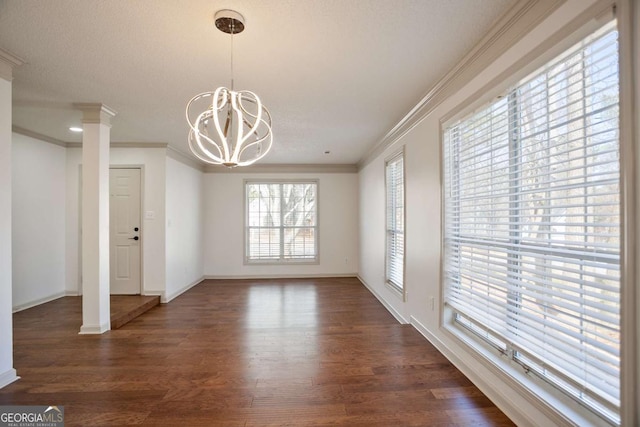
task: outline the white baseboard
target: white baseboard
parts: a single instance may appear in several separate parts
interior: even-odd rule
[[[27,303],[21,304],[13,307],[13,313],[15,313],[37,306],[60,298],[65,296],[67,294],[63,291],[35,300],[31,301]]]
[[[83,325],[81,326],[79,334],[83,335],[88,334],[86,335],[93,334],[102,334],[110,330],[110,321],[99,325],[95,325],[91,326]]]
[[[163,303],[167,303],[179,296],[200,283],[204,280],[205,280],[205,277],[201,277],[193,282],[170,294],[162,293],[164,294],[159,296],[161,296],[161,302]]]
[[[475,358],[500,382],[490,381],[473,369],[442,341],[430,332],[428,328],[411,315],[411,325],[419,332],[435,347],[504,413],[518,426],[529,426],[533,427],[543,425],[572,425],[569,419],[563,416],[547,405],[495,365],[486,362],[480,357]],[[513,401],[513,397],[518,397],[524,400],[546,417],[550,424],[538,418],[532,418],[530,414],[525,413],[517,403]]]
[[[142,295],[147,296],[159,296],[160,298],[160,302],[163,303],[167,303],[165,293],[164,291],[144,291],[142,294]]]
[[[15,369],[9,369],[9,370],[0,374],[0,389],[20,379]]]
[[[383,305],[401,324],[409,324],[409,321],[402,316],[396,309],[389,304],[387,302],[383,297],[361,277],[357,276],[358,280],[360,280],[364,285]]]
[[[82,294],[77,291],[71,291],[67,290],[66,292],[65,290],[65,296],[82,296],[80,295]]]
[[[513,399],[515,393],[516,397],[526,401],[541,414],[544,414],[551,423],[545,425],[571,425],[568,419],[544,403],[498,367],[482,361],[480,357],[476,358],[501,384],[489,381],[473,369],[442,341],[434,335],[420,322],[412,316],[409,322],[396,310],[372,287],[361,276],[357,277],[364,285],[384,306],[400,323],[405,324],[409,323],[432,344],[500,409],[513,421],[519,426],[540,426],[540,420],[523,411]]]
[[[340,274],[282,274],[264,275],[266,274],[258,275],[235,275],[231,276],[225,275],[207,275],[203,277],[203,279],[220,280],[226,280],[267,279],[296,279],[319,278],[347,278],[358,277],[356,273],[342,273]]]

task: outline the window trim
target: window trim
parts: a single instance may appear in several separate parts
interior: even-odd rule
[[[316,178],[287,179],[245,178],[243,181],[243,215],[244,219],[243,230],[243,265],[249,265],[253,266],[258,265],[316,265],[320,264],[320,207],[319,203],[320,197],[320,180]],[[281,258],[277,260],[270,259],[266,260],[262,260],[250,259],[248,255],[249,242],[248,223],[248,196],[247,192],[248,184],[316,184],[316,221],[315,228],[316,232],[315,239],[315,258],[311,259],[287,259]]]
[[[632,25],[618,15],[617,29],[619,34],[619,82],[620,182],[620,253],[621,273],[620,282],[622,315],[620,319],[621,337],[621,353],[627,357],[621,359],[620,383],[621,401],[620,416],[622,425],[633,425],[638,414],[633,412],[639,395],[634,385],[640,371],[636,369],[638,340],[632,318],[639,310],[635,305],[637,292],[631,288],[635,279],[635,252],[632,245],[635,240],[633,225],[629,228],[629,218],[633,218],[636,185],[633,174],[635,158],[631,154],[634,146],[633,121],[629,105],[635,96],[629,88],[629,83],[632,79],[632,46],[631,39]],[[578,42],[616,18],[612,11],[613,1],[604,6],[596,5],[575,18],[561,30],[554,34],[470,96],[449,110],[439,121],[441,229],[445,227],[444,158],[444,131],[451,124],[485,106],[491,101],[507,93],[507,89],[523,79]],[[443,296],[440,303],[439,329],[448,337],[470,350],[469,355],[499,376],[549,416],[562,422],[584,422],[595,423],[609,420],[576,400],[567,401],[564,394],[541,378],[534,377],[503,357],[504,353],[486,341],[474,337],[455,324],[455,310],[445,305]],[[440,293],[444,295],[445,287],[445,238],[444,231],[441,235],[440,256]],[[627,1],[622,0],[628,13],[630,7]]]
[[[637,77],[640,70],[640,63],[637,59],[640,55],[640,5],[632,0],[621,0],[616,2],[618,10],[617,19],[619,35],[619,67],[620,85],[619,110],[621,195],[621,221],[622,237],[620,258],[621,262],[622,312],[621,321],[621,425],[637,425],[640,421],[640,412],[637,407],[640,400],[640,389],[636,386],[640,380],[640,369],[638,363],[640,356],[640,345],[637,326],[637,320],[640,315],[640,292],[637,288],[640,278],[637,263],[639,254],[636,248],[639,236],[637,219],[638,211],[637,206],[640,181],[636,181],[637,154],[640,147],[640,128],[637,123],[637,113],[640,109],[640,83]]]
[[[490,101],[501,96],[515,83],[525,78],[539,68],[579,42],[590,34],[617,18],[612,9],[615,5],[614,1],[605,2],[611,5],[596,4],[583,13],[539,45],[526,54],[464,100],[459,103],[442,116],[440,120],[440,138],[442,138],[443,130],[450,124],[474,112]],[[442,162],[443,153],[439,155]],[[439,145],[442,147],[442,140]]]
[[[385,222],[384,226],[385,240],[385,253],[384,284],[390,289],[404,302],[406,302],[407,293],[406,290],[406,241],[407,237],[406,226],[406,165],[405,146],[402,147],[385,158],[384,165],[385,189]],[[389,256],[388,251],[387,204],[388,189],[387,170],[389,163],[397,159],[401,159],[402,163],[402,180],[403,192],[402,196],[403,210],[403,234],[404,238],[403,245],[402,274],[402,286],[398,286],[389,279],[388,266],[388,260]]]

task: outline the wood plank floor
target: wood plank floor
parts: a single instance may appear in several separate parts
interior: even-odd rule
[[[160,304],[160,296],[130,295],[110,295],[110,317],[111,329],[118,329],[124,325],[147,311]]]
[[[156,307],[117,330],[100,335],[78,335],[81,319],[80,298],[64,298],[14,314],[14,364],[22,379],[0,390],[0,404],[64,405],[66,426],[123,425],[166,426],[467,426],[509,426],[514,424],[498,409],[411,326],[399,324],[357,279],[206,281],[166,305]]]

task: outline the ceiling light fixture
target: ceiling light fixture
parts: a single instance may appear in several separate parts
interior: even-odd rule
[[[240,13],[230,10],[221,10],[215,13],[215,25],[221,31],[231,35],[231,88],[221,87],[212,92],[203,92],[193,97],[188,103],[186,109],[186,117],[190,127],[188,140],[191,151],[199,159],[206,163],[230,167],[250,165],[261,159],[270,151],[273,139],[270,114],[255,93],[248,91],[235,91],[233,76],[233,36],[244,31],[245,21]],[[196,115],[192,113],[195,103],[204,104],[203,100],[207,102],[207,107]]]
[[[83,128],[77,127],[69,127],[69,130],[73,132],[79,133],[83,131]]]

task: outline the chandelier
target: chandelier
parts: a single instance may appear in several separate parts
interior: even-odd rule
[[[233,35],[244,31],[244,18],[237,12],[230,10],[220,10],[215,15],[215,25],[221,31],[231,35],[231,88],[221,87],[212,92],[203,92],[193,97],[188,103],[186,109],[186,117],[190,127],[188,140],[191,151],[197,158],[206,163],[231,167],[250,165],[263,158],[270,150],[272,143],[271,115],[256,94],[250,91],[235,91],[233,77]]]

